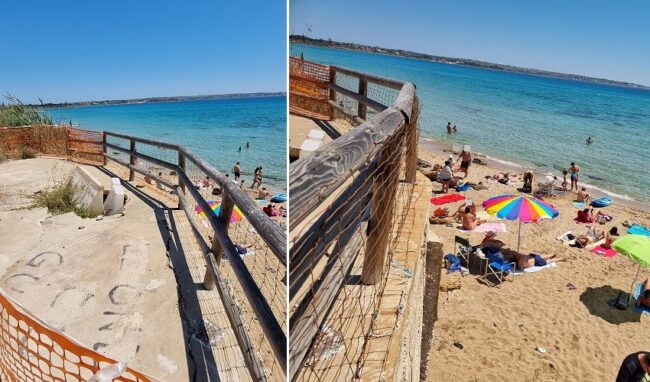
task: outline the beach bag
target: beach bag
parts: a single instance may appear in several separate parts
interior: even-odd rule
[[[461,264],[460,259],[456,256],[450,253],[446,255],[445,255],[444,259],[445,261],[445,265],[447,269],[447,273],[450,273],[456,271],[460,271],[461,269]]]
[[[626,292],[621,291],[616,298],[613,303],[613,306],[617,309],[622,310],[626,310],[628,307],[628,298]]]
[[[470,189],[471,185],[467,182],[460,185],[456,186],[456,188],[455,188],[457,192],[462,192],[467,191]]]

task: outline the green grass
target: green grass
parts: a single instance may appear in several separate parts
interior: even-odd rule
[[[0,104],[0,126],[6,127],[17,126],[46,125],[51,125],[52,121],[50,117],[35,107],[30,105],[25,105],[16,97],[9,94],[4,96],[7,103]]]
[[[54,215],[64,214],[69,212],[73,212],[77,215],[83,218],[95,218],[98,214],[76,206],[75,203],[75,195],[77,192],[77,188],[73,183],[71,176],[61,181],[55,182],[55,186],[50,189],[41,191],[33,196],[34,204],[30,207],[45,207]]]

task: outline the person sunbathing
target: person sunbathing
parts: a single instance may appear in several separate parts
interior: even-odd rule
[[[272,217],[279,216],[281,215],[281,211],[276,210],[274,204],[270,203],[268,205],[262,208],[263,211],[267,216]]]
[[[605,235],[605,242],[606,243],[602,244],[602,247],[607,249],[611,249],[611,246],[614,240],[618,238],[619,235],[618,230],[616,226],[613,226]]]
[[[579,192],[578,190],[577,197],[577,201],[580,202],[587,202],[591,199],[590,195],[586,192],[586,188],[584,187],[583,186]]]
[[[646,279],[641,285],[641,290],[636,302],[636,307],[641,307],[650,308],[650,279]]]
[[[462,225],[463,229],[467,230],[471,230],[475,228],[486,221],[476,218],[475,214],[471,213],[472,207],[470,206],[466,206],[464,210],[464,213],[462,217]]]
[[[564,258],[557,258],[555,254],[549,255],[530,254],[528,255],[518,253],[514,253],[515,257],[515,261],[518,268],[523,269],[529,268],[535,266],[542,267],[547,265],[551,263],[554,263],[567,260]]]
[[[587,227],[587,233],[583,235],[578,236],[575,240],[573,246],[580,248],[584,248],[591,244],[601,240],[605,238],[605,231],[598,232],[590,227]]]
[[[481,247],[485,248],[489,248],[500,249],[506,244],[496,238],[496,233],[493,231],[488,231],[483,239],[481,243]]]

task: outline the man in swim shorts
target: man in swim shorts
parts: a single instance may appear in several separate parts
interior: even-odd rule
[[[465,179],[468,175],[468,170],[472,160],[472,156],[470,151],[463,150],[459,156],[457,160],[461,161],[460,167],[460,171],[464,172],[464,177]]]
[[[571,166],[568,170],[569,174],[570,174],[571,186],[570,191],[573,191],[575,186],[576,193],[578,190],[578,173],[580,172],[580,168],[574,163],[576,162],[571,162]]]
[[[517,264],[517,267],[521,269],[529,268],[535,266],[545,266],[547,264],[566,260],[563,258],[556,258],[556,254],[550,255],[541,255],[535,254],[527,255],[514,252],[515,259]]]
[[[235,181],[239,180],[240,179],[241,171],[241,167],[240,162],[236,162],[236,163],[233,168],[234,177]]]

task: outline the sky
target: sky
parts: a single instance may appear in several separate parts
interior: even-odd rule
[[[2,43],[0,54],[0,95],[13,94],[28,104],[41,98],[45,102],[64,102],[166,96],[286,91],[286,2],[282,0],[251,0],[246,2],[209,0],[130,0],[90,1],[72,0],[42,1],[26,0],[0,0],[0,36]]]
[[[375,0],[371,2],[359,0],[290,0],[290,34],[305,34],[309,37],[403,49],[427,54],[474,59],[504,64],[631,82],[650,86],[650,0],[613,1],[591,0],[545,0],[443,1]]]

